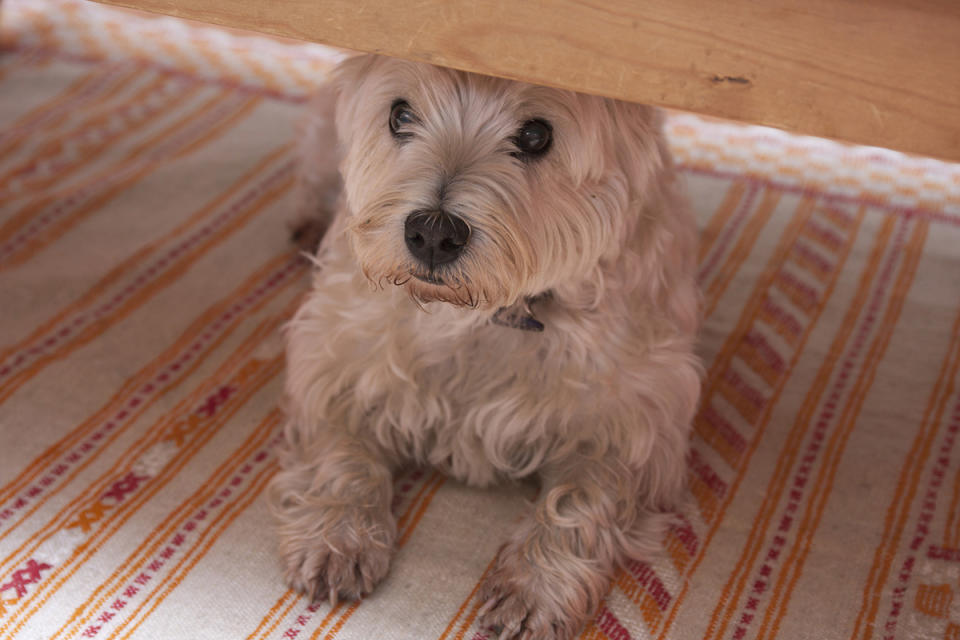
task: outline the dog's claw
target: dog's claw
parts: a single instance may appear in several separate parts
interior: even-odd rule
[[[499,600],[498,596],[495,596],[488,599],[480,608],[477,613],[477,619],[481,619],[491,610],[492,610]]]
[[[338,592],[336,586],[330,586],[329,591],[329,602],[331,607],[336,607],[338,603]]]

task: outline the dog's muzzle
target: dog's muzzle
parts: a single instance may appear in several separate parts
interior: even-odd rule
[[[406,219],[404,233],[406,246],[414,256],[431,270],[436,266],[453,262],[461,255],[470,237],[470,227],[460,218],[442,211],[426,211],[418,210],[410,214]]]

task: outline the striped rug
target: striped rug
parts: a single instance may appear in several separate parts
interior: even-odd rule
[[[335,51],[125,12],[77,1],[3,0],[0,14],[0,638],[430,640],[485,640],[491,635],[477,626],[476,591],[510,525],[525,511],[526,487],[472,490],[425,469],[396,477],[399,548],[389,576],[372,597],[358,603],[312,605],[283,587],[262,490],[274,471],[283,362],[278,330],[305,291],[308,269],[287,244],[296,121],[308,94],[341,55]],[[668,131],[703,229],[699,264],[707,317],[700,348],[707,367],[705,391],[693,434],[689,475],[692,505],[666,537],[662,558],[625,567],[583,639],[960,639],[960,263],[960,166],[675,115]]]

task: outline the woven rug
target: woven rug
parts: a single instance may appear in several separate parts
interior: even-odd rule
[[[409,470],[396,479],[399,549],[387,580],[363,602],[313,606],[284,588],[262,490],[274,470],[283,364],[279,330],[307,286],[308,267],[288,246],[294,131],[305,99],[341,54],[318,46],[249,36],[72,1],[6,0],[0,6],[3,46],[0,56],[0,638],[196,639],[481,640],[490,636],[476,625],[476,589],[508,529],[526,508],[527,487],[472,490],[427,470]],[[702,227],[700,263],[706,318],[700,348],[708,372],[689,459],[692,506],[668,534],[661,559],[626,566],[582,639],[960,638],[960,166],[678,115],[670,117],[669,134]]]

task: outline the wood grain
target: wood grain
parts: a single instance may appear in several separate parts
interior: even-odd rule
[[[960,161],[960,0],[727,0],[709,3],[697,0],[101,0],[107,3],[446,66],[786,129],[793,131]]]

